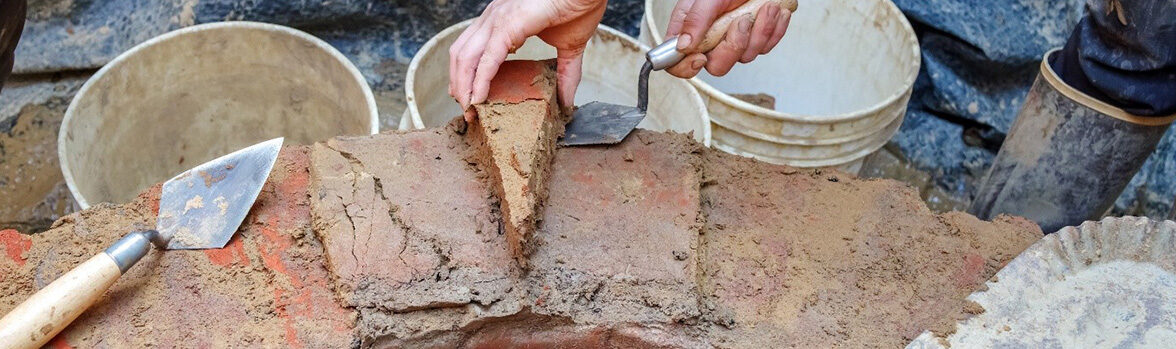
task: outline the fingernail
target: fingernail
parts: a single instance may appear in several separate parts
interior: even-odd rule
[[[740,20],[739,27],[740,32],[745,33],[749,33],[752,27],[754,20],[750,15],[745,16]]]
[[[692,43],[692,36],[689,34],[681,34],[678,38],[677,46],[678,50],[684,50],[690,48]]]
[[[699,70],[703,68],[706,64],[706,59],[704,58],[696,58],[691,64],[691,68],[694,70]]]

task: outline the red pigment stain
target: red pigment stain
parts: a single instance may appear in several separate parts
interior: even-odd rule
[[[211,249],[203,251],[212,263],[221,267],[228,267],[234,264],[248,265],[249,261],[244,249],[244,245],[240,237],[233,237],[230,241],[224,248],[218,249]]]
[[[280,288],[274,288],[273,291],[275,300],[279,301],[275,310],[279,318],[285,320],[283,325],[285,332],[286,340],[291,347],[299,348],[303,347],[297,336],[297,330],[293,327],[293,322],[286,308],[288,302],[285,301],[284,290]]]
[[[535,82],[537,78],[543,74],[545,62],[537,61],[506,61],[501,66],[491,82],[487,102],[503,102],[513,104],[532,99],[541,99],[546,95]]]
[[[293,239],[285,231],[296,229],[305,224],[310,216],[307,192],[309,181],[309,154],[303,151],[291,151],[287,149],[282,152],[276,171],[280,175],[272,176],[268,186],[273,189],[263,191],[259,201],[265,203],[255,208],[258,223],[254,231],[259,232],[258,239],[251,240],[250,246],[258,251],[265,267],[276,272],[278,277],[285,277],[290,283],[272,283],[275,313],[282,322],[288,347],[305,347],[299,338],[296,318],[309,319],[322,326],[323,319],[345,319],[349,312],[333,300],[332,294],[320,294],[319,290],[330,290],[327,275],[320,275],[297,264],[289,264],[282,258],[293,244]],[[341,334],[351,331],[349,324],[344,321],[335,321],[333,328]]]
[[[49,348],[58,349],[73,349],[75,348],[65,340],[63,335],[59,335],[54,337],[49,343],[47,343],[45,347]]]
[[[7,257],[18,264],[18,265],[23,266],[26,262],[23,254],[32,248],[32,242],[30,238],[16,231],[16,230],[9,229],[0,231],[0,243],[5,244],[5,250]]]
[[[965,256],[963,260],[964,264],[961,269],[956,275],[955,280],[957,287],[964,288],[970,288],[975,286],[980,280],[978,280],[985,266],[985,259],[978,254],[973,253]]]
[[[582,171],[572,174],[571,178],[574,182],[584,184],[592,185],[598,182],[593,174]]]

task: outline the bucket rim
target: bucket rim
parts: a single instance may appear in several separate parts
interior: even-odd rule
[[[721,150],[734,154],[769,159],[797,167],[810,168],[836,166],[848,163],[865,157],[877,151],[885,146],[893,135],[897,133],[905,117],[905,115],[891,122],[886,128],[874,133],[875,137],[860,147],[834,156],[815,159],[793,158],[775,156],[744,148],[727,142],[722,139],[714,139],[713,144]],[[733,131],[738,134],[738,131]]]
[[[80,99],[90,91],[95,83],[105,77],[110,71],[119,67],[132,57],[152,46],[193,33],[213,30],[230,29],[248,29],[270,31],[289,35],[306,41],[321,49],[341,63],[360,86],[368,109],[370,134],[377,134],[379,130],[379,116],[376,103],[370,86],[353,62],[331,45],[319,38],[297,29],[277,24],[249,21],[223,21],[195,25],[173,30],[144,41],[121,53],[98,69],[77,91],[67,108],[60,126],[57,142],[57,153],[62,174],[71,195],[81,209],[88,209],[93,205],[81,193],[74,178],[67,156],[68,130],[72,124]]]
[[[802,139],[773,136],[765,133],[736,126],[729,126],[727,121],[718,121],[718,119],[712,119],[712,123],[730,132],[736,133],[743,137],[769,143],[791,146],[828,146],[844,144],[869,138],[874,138],[884,133],[891,128],[900,127],[901,122],[904,118],[904,114],[896,114],[893,118],[879,122],[874,125],[876,128],[863,133],[851,135],[818,139]]]
[[[909,64],[912,73],[904,81],[901,89],[879,102],[869,107],[855,111],[827,116],[821,116],[810,114],[787,113],[761,107],[739,99],[717,89],[696,76],[688,80],[708,96],[743,112],[756,116],[797,123],[822,125],[833,124],[861,119],[874,114],[890,105],[897,103],[905,93],[912,90],[921,69],[921,47],[913,28],[909,21],[892,1],[886,0],[875,0],[885,4],[888,12],[898,19],[905,29],[909,41],[915,43],[912,48],[913,58]],[[663,31],[653,19],[653,0],[646,0],[642,22],[647,23],[651,37],[655,43],[665,42]],[[799,8],[796,12],[801,12],[804,8]]]

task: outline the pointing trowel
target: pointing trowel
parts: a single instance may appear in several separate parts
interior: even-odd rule
[[[0,320],[0,348],[39,348],[67,326],[92,304],[96,302],[115,281],[146,254],[152,244],[161,249],[200,249],[223,248],[241,224],[261,190],[277,158],[283,139],[278,138],[251,146],[195,167],[171,179],[163,185],[155,230],[131,232],[105,250],[60,277],[19,305]]]
[[[592,102],[580,107],[574,112],[572,121],[566,126],[564,137],[560,141],[561,145],[575,146],[580,145],[603,145],[620,143],[646,117],[648,103],[648,81],[650,73],[656,70],[660,71],[675,65],[690,54],[697,52],[708,52],[714,49],[724,38],[731,23],[747,15],[751,15],[753,20],[761,7],[773,3],[778,4],[781,8],[795,12],[797,8],[797,0],[750,0],[734,10],[726,13],[716,20],[693,52],[682,52],[677,49],[678,37],[671,38],[648,52],[638,79],[638,102],[636,107],[625,106],[598,102]]]

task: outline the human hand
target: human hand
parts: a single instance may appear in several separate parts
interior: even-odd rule
[[[450,48],[450,76],[449,93],[462,105],[467,121],[472,121],[474,114],[470,106],[485,102],[488,95],[490,82],[508,55],[522,45],[528,37],[536,35],[557,49],[557,73],[558,95],[561,104],[567,106],[573,105],[575,93],[581,78],[583,55],[587,43],[594,33],[603,15],[607,0],[495,0],[488,5],[481,15],[464,31]]]
[[[780,41],[788,28],[792,12],[772,2],[759,9],[754,18],[750,14],[731,22],[723,40],[711,52],[690,54],[679,63],[667,70],[670,74],[683,78],[690,78],[698,74],[704,66],[711,75],[720,76],[727,74],[736,63],[749,63],[760,55],[769,53]],[[666,37],[678,36],[678,51],[691,52],[702,40],[715,21],[725,13],[732,11],[744,4],[749,0],[679,0],[672,14]]]

